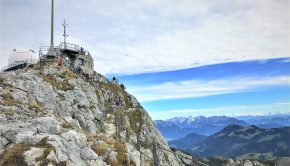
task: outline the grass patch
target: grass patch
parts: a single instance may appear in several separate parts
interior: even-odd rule
[[[14,100],[13,96],[11,95],[13,94],[6,92],[8,93],[4,93],[0,96],[5,100]]]
[[[25,151],[29,150],[32,146],[27,144],[15,144],[15,145],[8,149],[3,152],[0,156],[0,165],[11,166],[28,166],[25,163],[24,157],[22,155]]]
[[[98,90],[96,90],[96,92],[95,92],[98,100],[99,99],[100,101],[101,97],[100,93],[102,93]]]
[[[129,161],[126,154],[124,153],[120,153],[122,154],[118,153],[118,158],[117,156],[118,164],[118,165],[122,165],[125,166],[129,165]]]
[[[0,78],[0,84],[4,84],[3,83],[5,80],[5,78],[1,77]]]
[[[91,147],[92,150],[96,153],[101,156],[105,155],[107,151],[107,149],[104,145],[100,144],[93,144]]]
[[[88,142],[92,142],[92,141],[96,140],[97,136],[96,134],[88,134],[86,135],[87,139]]]
[[[36,101],[34,101],[28,104],[28,109],[31,110],[35,111],[37,113],[43,110],[42,109],[42,108],[40,103]]]
[[[113,147],[114,147],[115,150],[119,153],[125,153],[126,152],[125,149],[125,144],[119,143],[120,142],[115,142]]]
[[[118,159],[118,165],[125,165],[123,166],[129,165],[129,162],[126,153],[125,155],[126,151],[125,148],[125,144],[124,144],[117,142],[114,144],[114,149],[115,149],[117,153],[118,151],[117,161]]]
[[[66,79],[62,82],[55,81],[57,80],[51,75],[45,75],[44,77],[43,75],[43,80],[49,83],[54,87],[59,90],[65,91],[69,90],[73,90],[75,88],[69,84],[67,79]]]
[[[59,77],[68,81],[69,80],[76,79],[77,77],[77,75],[72,72],[69,68],[66,68],[64,72],[55,74],[56,77]]]
[[[71,68],[66,67],[65,70],[64,75],[65,73],[65,79],[68,80],[76,79],[77,77],[77,75],[73,73],[70,69]]]
[[[0,165],[11,166],[27,166],[27,164],[25,164],[25,160],[23,156],[23,153],[33,147],[38,148],[45,148],[43,156],[40,157],[35,160],[37,161],[41,161],[42,163],[47,162],[52,162],[50,161],[45,161],[47,160],[46,158],[48,154],[52,151],[55,151],[54,147],[51,145],[47,143],[47,141],[48,137],[45,137],[38,143],[34,145],[32,144],[16,144],[9,148],[4,151],[0,156]]]
[[[61,126],[64,128],[68,129],[72,128],[72,125],[71,124],[67,122],[63,122],[62,124],[61,122]]]
[[[11,110],[1,110],[0,114],[1,113],[2,113],[6,116],[10,117],[14,115],[14,112]]]
[[[1,95],[1,96],[3,99],[4,104],[10,106],[14,106],[20,104],[21,104],[21,102],[17,100],[15,100],[11,93],[7,92],[2,94]]]
[[[114,141],[113,143],[113,147],[118,154],[117,156],[117,160],[114,160],[114,161],[107,158],[106,161],[109,165],[114,166],[127,166],[129,165],[129,161],[127,157],[125,148],[125,144],[124,144]]]
[[[148,141],[144,142],[143,140],[141,143],[141,147],[145,148],[146,149],[151,149],[153,145]]]

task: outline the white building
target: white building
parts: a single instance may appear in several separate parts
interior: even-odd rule
[[[38,60],[38,59],[34,51],[29,49],[23,49],[17,48],[19,49],[14,49],[10,56],[8,60],[8,66],[5,67],[1,70],[3,71],[7,71],[14,70],[25,67],[26,66],[36,63]]]

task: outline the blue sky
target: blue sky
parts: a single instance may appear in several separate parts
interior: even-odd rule
[[[65,18],[68,25],[67,31],[69,43],[78,44],[90,52],[94,59],[94,66],[96,71],[107,76],[118,76],[125,84],[130,92],[138,98],[154,119],[163,119],[175,116],[202,115],[208,116],[215,115],[230,115],[284,113],[289,112],[289,89],[290,23],[289,0],[182,0],[109,0],[88,0],[84,1],[76,0],[55,0],[54,44],[56,45],[63,40],[63,32],[62,23]],[[35,50],[35,57],[38,57],[38,50],[40,46],[47,46],[50,42],[50,0],[0,0],[0,69],[7,64],[10,54],[14,48],[22,48]]]
[[[145,108],[154,119],[166,119],[178,116],[197,116],[201,115],[205,116],[224,115],[230,116],[251,115],[256,115],[279,114],[290,113],[290,58],[279,58],[260,61],[235,62],[229,63],[212,65],[180,70],[133,75],[119,76],[120,81],[126,85],[128,91],[137,97]]]

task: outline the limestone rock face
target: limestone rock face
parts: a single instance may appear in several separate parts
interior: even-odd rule
[[[61,129],[58,121],[56,120],[52,117],[43,117],[36,119],[34,123],[33,123],[36,127],[37,125],[37,130],[40,134],[41,133],[58,134],[61,133]]]
[[[86,147],[82,149],[81,154],[81,158],[84,160],[97,160],[98,159],[98,155],[90,148]]]
[[[132,161],[132,164],[133,162],[136,166],[140,166],[140,152],[135,149],[132,145],[128,144],[125,145],[127,145],[126,147],[128,152],[129,158],[130,156],[130,161]]]
[[[48,165],[91,166],[124,165],[129,164],[138,166],[144,164],[149,166],[152,160],[141,155],[144,154],[152,158],[152,140],[169,151],[169,146],[156,127],[154,123],[148,114],[142,107],[135,97],[129,94],[118,84],[110,81],[96,72],[87,80],[81,75],[75,75],[69,68],[50,66],[46,66],[39,69],[24,69],[10,72],[0,73],[0,165]],[[160,165],[173,166],[184,165],[182,161],[171,153],[160,150],[157,152]],[[142,154],[136,149],[137,135],[143,140],[149,141],[141,144]],[[119,125],[120,136],[117,140],[115,123]],[[126,144],[126,128],[130,135]]]

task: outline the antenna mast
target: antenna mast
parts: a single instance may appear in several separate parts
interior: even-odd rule
[[[64,48],[66,48],[66,37],[68,37],[68,35],[66,33],[66,26],[67,28],[68,24],[66,24],[66,22],[64,18],[64,23],[62,24],[64,28],[64,35],[63,33],[64,39]]]
[[[51,54],[54,54],[54,0],[52,0],[51,11],[51,45],[50,43],[51,50],[49,50],[53,53]]]

